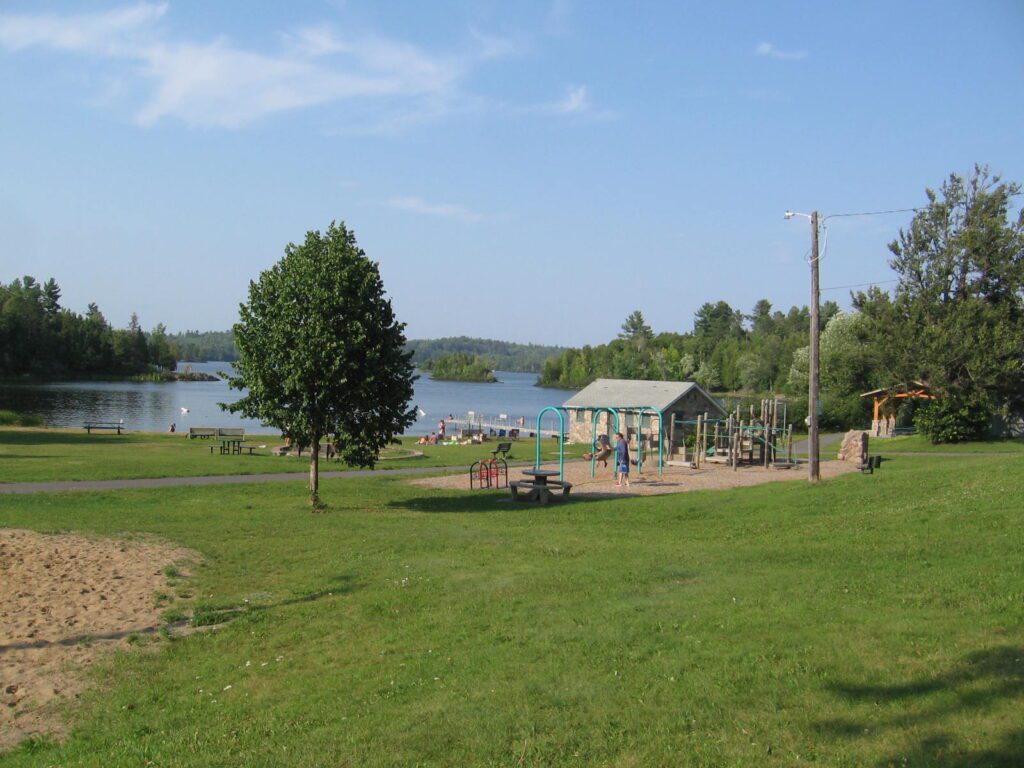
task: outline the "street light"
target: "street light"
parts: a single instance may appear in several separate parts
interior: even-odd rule
[[[811,278],[810,328],[809,382],[808,387],[808,441],[809,467],[808,480],[812,485],[820,480],[819,434],[818,403],[820,387],[819,351],[820,347],[819,314],[820,297],[819,282],[819,258],[818,247],[819,215],[816,210],[810,214],[786,211],[783,218],[788,220],[796,216],[808,218],[811,225],[811,255],[810,260]]]

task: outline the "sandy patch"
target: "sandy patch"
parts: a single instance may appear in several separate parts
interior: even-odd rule
[[[70,534],[47,535],[25,530],[0,529],[0,750],[8,749],[33,734],[60,734],[63,726],[56,710],[61,702],[75,700],[82,690],[82,669],[113,648],[127,645],[126,636],[138,632],[150,632],[162,625],[160,615],[169,606],[156,604],[155,592],[172,593],[163,570],[168,565],[198,559],[195,552],[162,544],[92,538]]]
[[[702,490],[719,490],[787,480],[806,480],[807,474],[806,464],[790,469],[765,469],[761,467],[741,467],[735,470],[720,464],[707,464],[698,469],[668,466],[659,478],[656,461],[646,464],[641,476],[632,468],[629,488],[615,486],[611,463],[606,469],[598,464],[594,479],[590,475],[590,464],[577,461],[565,463],[565,480],[573,484],[570,496],[649,495],[666,494]],[[411,484],[438,489],[469,489],[469,471],[461,474],[410,480]],[[824,461],[819,465],[822,480],[857,471],[856,464],[838,461]],[[529,480],[522,473],[523,467],[510,467],[509,480]],[[558,469],[558,464],[543,464],[544,469]]]

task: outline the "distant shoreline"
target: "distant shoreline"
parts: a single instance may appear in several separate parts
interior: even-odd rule
[[[199,382],[221,381],[220,377],[203,372],[163,371],[159,372],[128,374],[82,374],[49,376],[27,375],[16,377],[0,377],[0,384],[42,384],[65,383],[115,382],[154,383]]]

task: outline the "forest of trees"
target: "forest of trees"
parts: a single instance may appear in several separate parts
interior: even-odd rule
[[[479,356],[466,353],[454,353],[433,358],[425,362],[422,366],[424,370],[430,371],[432,378],[437,380],[490,383],[496,382],[493,362]]]
[[[599,346],[568,350],[545,363],[540,382],[542,386],[580,388],[600,377],[665,380],[695,380],[707,389],[718,391],[766,391],[782,387],[787,380],[795,350],[808,344],[809,312],[806,307],[791,307],[788,312],[774,310],[768,299],[761,299],[748,315],[724,301],[703,304],[695,315],[692,332],[654,334],[639,309],[627,318],[617,339]],[[826,302],[821,309],[822,328],[840,311],[836,302]]]
[[[786,312],[775,310],[767,299],[761,299],[748,315],[724,301],[703,304],[696,313],[692,331],[653,333],[638,309],[627,318],[618,337],[606,344],[567,350],[546,363],[538,385],[574,389],[583,387],[597,378],[614,378],[695,381],[709,391],[751,395],[770,392],[782,392],[792,395],[792,413],[806,413],[806,362],[802,387],[797,373],[792,383],[794,360],[806,359],[810,323],[808,307],[792,307]],[[831,397],[826,400],[826,420],[838,425],[849,420],[849,409],[863,409],[858,397],[855,402],[846,397],[840,404]],[[826,329],[833,319],[842,316],[836,303],[829,301],[821,305],[821,326]]]
[[[183,333],[169,334],[168,339],[178,350],[180,360],[193,362],[226,361],[232,362],[238,360],[238,352],[235,342],[233,331],[206,331],[188,330]]]
[[[547,359],[562,352],[566,348],[560,347],[517,343],[460,336],[435,339],[414,339],[407,342],[406,348],[413,352],[413,362],[422,367],[429,361],[435,358],[456,353],[462,353],[490,360],[496,370],[533,372],[540,373]]]
[[[564,347],[537,345],[467,337],[450,337],[437,339],[416,339],[407,341],[406,348],[414,353],[413,360],[416,365],[423,367],[425,363],[440,357],[458,353],[481,357],[491,362],[496,370],[540,372],[546,359],[562,352]],[[203,332],[191,330],[183,333],[169,335],[168,339],[179,351],[179,359],[198,362],[213,361],[234,361],[239,358],[232,331],[211,331]]]
[[[143,331],[137,316],[133,313],[126,329],[114,329],[95,303],[90,303],[84,316],[60,306],[61,289],[53,278],[41,284],[29,275],[8,284],[0,283],[0,377],[34,377],[117,376],[175,369],[178,354],[168,339],[164,326],[159,324],[149,333]]]

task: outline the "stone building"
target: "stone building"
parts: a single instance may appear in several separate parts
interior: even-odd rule
[[[618,415],[618,428],[634,447],[640,426],[645,442],[656,441],[661,417],[666,421],[664,431],[666,455],[670,454],[674,441],[676,420],[691,420],[706,413],[712,418],[727,418],[727,413],[719,402],[694,382],[598,379],[566,401],[562,407],[567,411],[567,433],[571,442],[590,444],[594,437],[593,420],[595,411],[605,408],[614,410]],[[599,412],[596,434],[612,437],[615,431],[615,419],[607,412]]]

